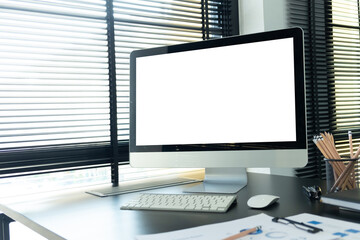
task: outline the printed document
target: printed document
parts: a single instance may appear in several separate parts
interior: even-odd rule
[[[272,217],[262,213],[257,215],[231,221],[216,224],[212,224],[186,229],[162,233],[146,235],[141,235],[136,237],[137,240],[220,240],[246,230],[260,225],[262,228],[258,231],[241,238],[243,240],[262,240],[266,239],[301,240],[360,240],[360,224],[353,223],[304,213],[287,218],[323,229],[323,231],[314,234],[297,228],[291,224],[286,225],[281,223],[272,222]]]

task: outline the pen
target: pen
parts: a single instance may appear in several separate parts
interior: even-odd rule
[[[231,236],[224,239],[222,240],[235,240],[239,238],[243,237],[249,234],[257,231],[261,229],[261,226],[257,226],[257,227],[252,228],[241,232],[237,234]]]
[[[298,222],[287,218],[279,217],[275,217],[271,220],[274,222],[283,224],[288,225],[286,224],[291,224],[297,228],[314,234],[319,232],[324,230],[319,228],[318,228],[314,226],[309,225],[302,222]]]

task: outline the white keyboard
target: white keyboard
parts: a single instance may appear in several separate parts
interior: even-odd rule
[[[236,195],[222,194],[162,194],[142,193],[135,199],[120,207],[123,210],[153,210],[176,211],[181,211],[204,212],[226,212],[232,204],[236,199]]]

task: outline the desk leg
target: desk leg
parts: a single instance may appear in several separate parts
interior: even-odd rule
[[[0,240],[10,240],[9,224],[14,221],[14,220],[5,215],[6,214],[0,213],[0,225],[1,223],[0,230]]]

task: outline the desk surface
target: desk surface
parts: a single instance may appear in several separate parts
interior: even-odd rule
[[[111,240],[116,239],[133,239],[137,235],[164,232],[232,220],[262,213],[272,216],[279,216],[284,217],[305,212],[338,219],[360,223],[360,213],[340,210],[336,207],[323,204],[317,201],[309,201],[302,191],[302,186],[318,185],[326,190],[325,182],[320,180],[296,178],[252,173],[248,173],[248,185],[238,193],[237,204],[226,213],[205,213],[150,211],[120,210],[121,205],[131,200],[137,193],[132,193],[102,198],[88,194],[83,191],[57,195],[39,195],[29,200],[0,204],[0,210],[13,219],[25,225],[46,237],[50,236],[48,230],[57,234],[62,238],[54,237],[50,239],[88,240],[97,239]],[[249,198],[257,194],[272,194],[280,196],[279,202],[263,210],[248,209],[246,203]],[[156,192],[179,193],[188,186],[185,185],[152,190],[146,192]]]

